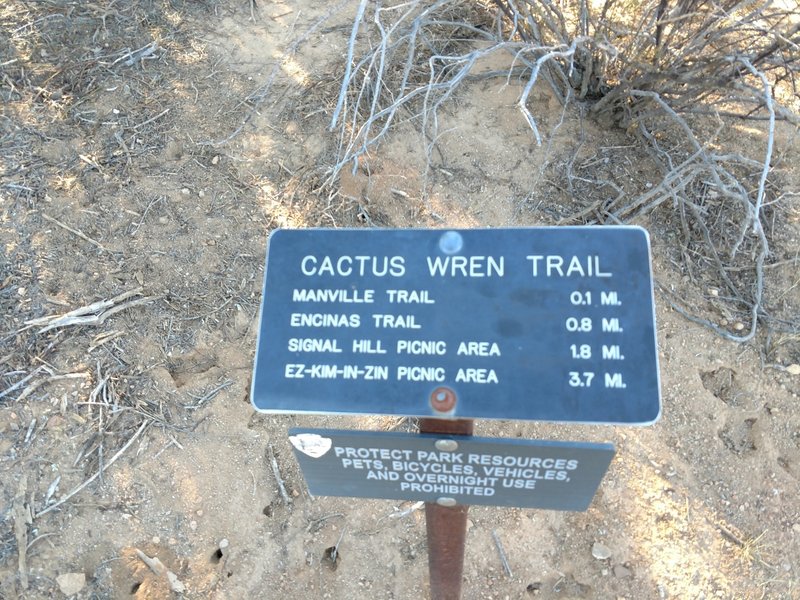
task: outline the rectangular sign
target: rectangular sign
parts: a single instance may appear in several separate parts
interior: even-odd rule
[[[305,429],[291,429],[290,439],[312,495],[375,498],[435,502],[444,497],[464,505],[485,505],[575,511],[583,511],[587,509],[614,455],[614,447],[609,444],[600,444],[476,438],[421,434]]]
[[[509,419],[632,424],[652,423],[661,412],[648,234],[639,227],[560,227],[548,228],[461,230],[277,230],[270,237],[252,394],[256,409],[271,412],[376,414]]]

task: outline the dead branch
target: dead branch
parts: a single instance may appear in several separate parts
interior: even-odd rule
[[[697,260],[714,267],[702,276],[725,288],[738,321],[749,322],[744,333],[725,332],[725,337],[744,343],[754,338],[760,322],[770,321],[764,307],[764,263],[770,252],[762,220],[770,199],[776,120],[798,121],[797,116],[777,102],[774,91],[781,81],[793,84],[800,64],[800,27],[791,8],[762,0],[746,4],[733,0],[696,0],[686,3],[647,2],[633,9],[629,4],[606,2],[598,9],[585,2],[570,4],[524,0],[493,0],[498,12],[492,16],[478,5],[457,0],[411,0],[395,5],[360,2],[351,28],[343,76],[329,126],[337,134],[338,156],[323,185],[333,189],[343,168],[357,168],[400,121],[417,121],[425,149],[424,198],[428,171],[440,170],[432,158],[440,135],[440,113],[475,76],[476,64],[500,52],[510,57],[504,83],[524,72],[517,105],[537,145],[544,141],[529,101],[535,85],[545,82],[565,106],[576,99],[590,101],[589,114],[607,126],[619,126],[636,136],[662,170],[662,180],[642,194],[629,196],[613,179],[567,173],[567,185],[579,181],[616,190],[616,198],[592,201],[568,218],[568,222],[623,223],[648,215],[673,212],[679,220],[685,246],[681,254],[689,272],[701,272],[690,263]],[[766,121],[766,149],[760,159],[717,147],[726,116]],[[711,114],[720,126],[712,137],[695,129],[695,114]],[[494,25],[480,27],[480,18]]]
[[[12,505],[12,517],[14,521],[14,532],[17,543],[18,555],[18,571],[22,588],[27,590],[28,586],[27,550],[28,546],[28,526],[33,523],[33,518],[31,515],[31,508],[27,501],[27,475],[23,475],[19,480],[17,492]]]
[[[184,593],[187,587],[180,581],[175,573],[168,569],[158,557],[150,557],[142,551],[137,548],[135,551],[140,560],[146,564],[157,577],[164,577],[167,581],[172,591],[178,593]]]
[[[54,375],[49,369],[44,368],[45,371],[51,373],[49,377],[36,381],[26,387],[15,401],[19,402],[28,397],[40,387],[46,384],[59,381],[74,379],[85,379],[89,377],[89,374],[85,372],[79,372],[60,375]]]
[[[77,230],[42,212],[42,217],[84,240],[94,245],[102,251],[109,252],[101,243],[89,237],[81,231]]]
[[[506,575],[510,578],[514,576],[509,563],[502,543],[496,530],[492,530],[492,537]]]
[[[272,445],[270,444],[267,449],[268,453],[268,458],[282,498],[284,502],[287,506],[291,506],[292,500],[288,494],[277,463]]]
[[[135,300],[125,301],[134,296],[140,295],[144,288],[139,287],[110,299],[96,302],[61,315],[52,315],[25,321],[25,327],[18,332],[41,325],[46,324],[38,333],[44,333],[50,330],[58,328],[79,325],[100,325],[109,317],[119,312],[158,299],[154,296],[141,298]]]
[[[70,492],[60,498],[57,502],[45,507],[34,515],[34,518],[38,518],[60,506],[87,487],[96,479],[101,476],[102,472],[110,467],[133,443],[141,434],[151,422],[150,420],[143,420],[138,429],[118,452],[102,467],[90,477]]]

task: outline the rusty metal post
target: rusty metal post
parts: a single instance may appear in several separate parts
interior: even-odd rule
[[[469,506],[465,505],[454,506],[449,504],[448,498],[442,498],[439,503],[426,503],[426,522],[431,600],[460,600],[463,575],[467,514]],[[472,435],[474,422],[466,419],[450,419],[422,418],[420,422],[420,433],[438,433],[452,435]],[[437,391],[439,403],[445,401],[441,388],[433,393],[431,401],[435,404]],[[453,393],[453,405],[457,399]]]

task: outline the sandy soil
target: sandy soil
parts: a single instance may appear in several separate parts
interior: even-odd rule
[[[424,598],[428,589],[424,514],[410,503],[310,497],[286,439],[289,426],[383,429],[410,426],[392,419],[271,416],[254,413],[248,398],[267,235],[275,227],[455,227],[550,225],[578,211],[599,191],[584,183],[570,194],[557,174],[567,162],[592,179],[613,179],[632,196],[659,182],[650,159],[625,131],[604,129],[537,90],[531,99],[549,140],[538,148],[515,107],[521,87],[477,80],[461,90],[456,110],[444,111],[437,160],[423,182],[423,147],[412,123],[403,123],[354,175],[347,171],[333,188],[322,185],[337,148],[329,125],[355,7],[307,2],[77,3],[8,1],[0,10],[0,137],[0,598]],[[578,513],[475,507],[469,511],[464,598],[800,598],[800,415],[798,409],[800,346],[796,335],[760,335],[746,346],[728,342],[680,315],[657,293],[657,316],[664,417],[646,429],[478,421],[477,435],[614,442],[618,453],[589,511]],[[800,219],[788,196],[774,224],[768,301],[778,316],[796,325],[800,304],[797,271]],[[713,289],[699,288],[679,264],[675,225],[658,211],[641,224],[652,232],[655,279],[682,297],[695,298],[702,315],[724,325],[741,317],[716,308]],[[778,141],[781,161],[774,166],[787,193],[799,189],[798,153],[787,130]],[[730,137],[759,148],[761,129],[730,126]],[[51,323],[48,318],[106,301],[79,314],[88,320]],[[273,452],[292,502],[282,500],[270,463]],[[501,539],[512,573],[505,572],[492,534]],[[338,542],[339,557],[334,566],[324,552]],[[157,557],[171,578],[142,559]]]

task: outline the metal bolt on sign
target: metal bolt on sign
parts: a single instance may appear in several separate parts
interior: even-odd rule
[[[438,413],[445,414],[452,413],[455,407],[457,399],[455,392],[449,388],[443,386],[435,388],[430,396],[430,403],[432,408]]]
[[[436,449],[446,452],[453,452],[457,450],[459,446],[457,441],[450,439],[442,439],[436,441],[435,444]]]

